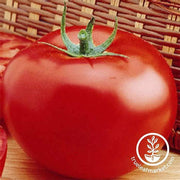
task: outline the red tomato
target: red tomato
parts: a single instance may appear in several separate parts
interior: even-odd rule
[[[75,178],[94,179],[113,178],[133,170],[134,166],[130,158],[136,154],[136,145],[141,136],[147,133],[154,132],[158,133],[167,138],[174,123],[176,112],[177,101],[175,84],[170,69],[161,55],[154,47],[141,39],[129,33],[118,30],[116,38],[106,51],[123,54],[129,57],[128,59],[116,56],[107,56],[86,58],[84,57],[71,57],[66,54],[46,45],[37,43],[22,51],[17,55],[9,65],[5,73],[3,91],[4,98],[3,105],[6,122],[10,131],[14,137],[29,155],[48,168],[61,174]],[[105,41],[112,31],[112,28],[101,26],[95,26],[93,32],[93,37],[95,46]],[[59,30],[49,34],[40,40],[51,43],[65,49],[59,34]],[[78,43],[77,33],[84,27],[67,27],[67,34],[74,43]]]
[[[3,170],[6,158],[7,148],[7,137],[5,132],[1,126],[0,127],[0,143],[1,141],[0,146],[0,177],[1,177]]]
[[[0,33],[0,103],[2,98],[2,92],[1,94],[2,88],[2,76],[5,69],[10,60],[22,49],[26,47],[32,43],[33,42],[29,40],[20,36],[7,33],[1,32]],[[0,120],[2,117],[2,111],[0,107]]]

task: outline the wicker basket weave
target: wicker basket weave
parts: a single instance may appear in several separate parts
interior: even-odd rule
[[[131,32],[153,44],[164,56],[171,67],[176,82],[178,95],[178,102],[179,100],[177,119],[173,129],[169,140],[171,147],[177,150],[180,150],[180,0],[107,0],[70,0],[67,4],[68,7],[67,12],[67,25],[85,25],[93,15],[96,19],[96,24],[105,24],[109,26],[113,26],[115,17],[117,15],[119,23],[118,28]],[[0,31],[13,32],[32,39],[37,39],[51,31],[61,27],[59,26],[63,8],[64,0],[0,0]]]

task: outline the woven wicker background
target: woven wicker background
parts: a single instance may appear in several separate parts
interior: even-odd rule
[[[154,2],[158,2],[161,0],[93,0],[70,0],[67,4],[68,8],[67,11],[67,26],[76,25],[85,25],[93,15],[96,20],[96,24],[100,24],[104,25],[113,26],[115,17],[117,15],[119,22],[119,28],[133,33],[139,36],[153,44],[166,58],[173,71],[178,91],[179,103],[180,104],[180,15],[180,0],[170,0],[162,1],[165,5],[153,3]],[[37,39],[51,31],[60,28],[60,24],[64,0],[0,0],[0,30],[13,32],[33,39]],[[180,150],[180,106],[179,104],[178,111],[177,120],[170,139],[171,148],[172,147]],[[171,13],[173,10],[174,14]]]

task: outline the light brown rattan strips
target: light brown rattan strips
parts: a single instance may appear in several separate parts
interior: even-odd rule
[[[70,18],[68,22],[72,25],[78,26],[87,25],[87,23],[82,22],[71,19]],[[67,20],[68,20],[68,19],[67,18]]]
[[[168,16],[169,15],[168,11],[158,6],[153,3],[150,3],[149,8],[150,9],[156,12],[160,12],[158,13],[164,14]]]
[[[48,1],[44,0],[32,0],[29,2],[33,3],[31,2],[44,6],[56,8],[56,5]]]
[[[146,18],[154,21],[159,22],[163,24],[168,25],[180,26],[180,21],[175,21],[171,20],[158,17],[146,16]]]
[[[0,32],[3,32],[13,34],[19,35],[25,37],[23,35],[8,29],[0,27]]]
[[[0,17],[4,17],[4,12],[1,12],[0,10]],[[0,23],[0,25],[1,25],[1,24]]]
[[[58,10],[54,8],[45,6],[42,6],[41,9],[49,12],[57,15],[61,15],[62,16],[63,11]],[[71,10],[75,10],[72,8],[68,8],[67,11],[67,16],[68,16],[70,12],[71,14]],[[81,12],[80,8],[79,10],[75,9],[79,12],[78,18],[74,17],[71,18],[78,19],[79,21],[79,17]]]
[[[27,26],[26,26],[22,24],[18,24],[20,23],[15,22],[2,18],[0,18],[0,22],[1,22],[8,25],[13,26],[16,28],[17,27],[21,28],[22,29],[27,29]]]
[[[179,1],[173,2],[175,3],[171,2],[164,2],[160,0],[149,0],[154,3],[161,8],[165,10],[169,13],[175,14],[176,15],[180,15],[180,11],[179,11],[174,8],[180,8],[180,3],[177,2]]]
[[[96,20],[96,17],[101,17],[101,18],[106,20],[107,23],[108,19],[110,21],[115,22],[115,16],[102,12],[94,12],[95,18]],[[135,22],[133,21],[131,21],[127,19],[118,17],[118,21],[119,25],[124,24],[132,26],[136,25],[135,24]]]
[[[42,36],[41,37],[47,34],[47,32],[42,31],[38,31],[38,35]]]
[[[178,15],[180,15],[180,11],[176,10],[177,9],[168,8],[164,8],[169,14]]]
[[[86,19],[91,19],[92,17],[92,15],[91,14],[80,11],[79,11],[75,9],[70,9],[69,7],[68,12],[69,13],[73,15],[79,19],[81,18],[79,17],[88,18]]]
[[[22,29],[16,28],[16,31],[14,32],[18,32],[17,33],[22,35],[26,37],[30,37],[34,39],[38,39],[42,37],[41,36],[36,34],[30,33]]]
[[[42,17],[41,21],[42,20],[43,20],[52,24],[52,25],[56,25],[59,26],[59,30],[60,28],[60,21],[59,20],[51,19],[53,18]],[[66,20],[66,26],[69,27],[67,26],[78,25],[83,25],[83,23],[72,19],[72,18],[69,19],[68,17]]]
[[[96,20],[95,24],[98,25],[106,26],[104,25],[108,22],[104,23],[102,21],[102,17],[100,21],[98,21]]]
[[[28,13],[25,11],[21,9],[14,8],[6,5],[0,4],[0,8],[1,8],[6,11],[8,11],[14,13],[23,15],[28,16]]]
[[[173,54],[161,51],[160,52],[161,54],[167,58],[172,58],[174,62],[175,61],[180,61],[180,54]],[[178,65],[178,67],[179,67],[179,66]]]
[[[166,0],[169,2],[173,3],[180,4],[180,1],[178,0]]]
[[[135,4],[139,4],[139,0],[121,0],[127,3]]]
[[[179,0],[177,1],[177,0],[176,1],[168,0],[165,2],[160,0],[148,0],[151,1],[152,3],[155,3],[155,4],[160,4],[160,5],[171,6],[171,7],[177,7],[177,8],[180,8],[180,1]],[[179,2],[178,1],[179,1]]]
[[[113,10],[122,14],[127,14],[136,16],[138,14],[136,12],[123,8],[115,6],[114,6],[107,4],[99,2],[97,2],[97,6],[98,5],[110,10]]]
[[[118,26],[119,28],[127,31],[132,33],[136,33],[142,36],[145,36],[158,38],[163,39],[163,35],[153,32],[143,29],[132,27],[127,25],[123,25],[119,24]]]
[[[78,12],[77,15],[75,15],[72,13],[74,9],[68,8],[67,11],[67,16],[65,17],[69,18],[76,19],[78,22],[80,18],[81,16],[82,15],[84,14],[80,11],[76,10]],[[59,15],[62,16],[62,14],[63,12],[59,10],[49,7],[42,7],[41,9],[49,12],[53,14]],[[61,22],[61,17],[60,19]]]
[[[165,24],[157,22],[153,20],[147,19],[143,19],[136,16],[132,16],[127,14],[118,13],[117,16],[119,17],[123,17],[124,18],[132,21],[135,22],[135,21],[141,23],[148,25],[153,25],[165,28],[166,27]]]
[[[70,23],[72,19],[73,21],[76,20],[78,24],[79,20],[80,17],[79,16],[75,16],[75,15],[71,13],[67,13],[66,17],[67,17],[66,23],[67,22],[69,22]],[[66,11],[69,12],[69,11],[70,10]],[[61,23],[61,18],[60,21]]]
[[[29,13],[34,13],[35,14],[44,16],[49,17],[54,17],[54,14],[53,14],[49,12],[37,9],[30,7],[26,5],[21,5],[20,3],[19,8],[24,10],[25,11]]]
[[[2,4],[6,4],[6,0],[0,0],[1,5]]]
[[[97,9],[97,6],[93,4],[85,2],[84,2],[81,0],[69,0],[67,3],[67,7],[74,8],[72,9],[77,9],[81,10],[82,6],[91,8],[92,9]],[[51,2],[55,3],[57,5],[62,5],[63,7],[64,3],[64,0],[48,0]],[[103,9],[100,7],[101,10],[104,11],[108,12],[108,10],[103,8]]]
[[[155,32],[146,30],[144,29],[136,28],[132,26],[128,25],[124,25],[120,23],[118,25],[119,28],[124,30],[129,31],[133,33],[136,33],[147,36],[154,37],[158,38],[163,39],[163,35],[160,34]],[[108,17],[108,20],[112,20],[110,17],[112,16],[108,15],[107,17],[107,14],[98,12],[93,13],[96,14],[98,14],[99,17],[107,19]]]
[[[69,13],[75,15],[77,18],[78,16],[78,20],[80,17],[88,18],[86,19],[91,19],[93,15],[91,15],[91,14],[76,10],[77,9],[70,9],[69,7],[68,11]],[[95,24],[97,22],[101,22],[105,24],[107,23],[107,19],[106,21],[103,17],[103,19],[98,16],[95,16]]]
[[[110,10],[103,7],[96,5],[90,3],[84,2],[81,0],[70,0],[70,2],[73,2],[81,6],[87,7],[92,9],[95,10],[102,11],[103,12],[107,12],[108,14],[109,11]]]
[[[15,0],[13,1],[21,4],[30,5],[31,1],[29,0]],[[7,1],[8,0],[6,0],[6,1]]]
[[[49,13],[58,15],[62,15],[63,12],[54,8],[45,6],[42,6],[41,9],[42,10],[46,11],[44,12],[49,12]]]
[[[127,3],[135,4],[139,4],[139,0],[119,0],[121,1],[125,1]],[[102,1],[100,2],[111,4],[112,0],[99,0],[97,1]]]
[[[34,21],[28,21],[28,19],[26,20],[20,19],[18,18],[16,22],[20,24],[27,26],[25,27],[29,27],[33,28],[38,29],[38,31],[42,30],[40,31],[45,31],[47,33],[51,31],[51,28],[46,27],[48,26],[37,25],[39,24],[32,22]]]
[[[164,41],[164,38],[163,40],[155,38],[144,36],[142,36],[143,39],[147,41],[152,42],[156,44],[163,45],[161,46],[166,46],[174,48],[180,48],[180,43],[176,43]]]
[[[29,17],[24,16],[20,15],[19,14],[17,19],[20,20],[27,21],[35,25],[38,25],[44,28],[47,28],[47,32],[48,31],[51,29],[52,25],[48,23],[40,21],[40,20],[29,19]]]
[[[167,15],[166,14],[162,14],[158,12],[152,10],[146,7],[142,7],[138,5],[130,5],[124,2],[123,1],[120,5],[120,7],[121,7],[134,11],[134,12],[143,14],[148,15],[160,17],[166,17]]]
[[[159,27],[155,26],[144,25],[144,29],[158,33],[162,35],[166,35],[176,37],[180,37],[180,32],[175,31],[166,29],[164,28]]]
[[[159,51],[162,50],[162,46],[158,44],[152,43],[154,42],[148,42],[151,44]]]
[[[111,0],[97,0],[103,2],[104,3],[111,4]]]
[[[76,4],[69,1],[67,3],[67,7],[75,9],[77,9],[81,10],[82,8],[82,6]],[[64,0],[48,0],[52,3],[54,3],[57,7],[57,5],[61,5],[64,6]]]
[[[70,3],[69,2],[69,0],[49,0],[48,1],[53,3],[57,5],[64,5],[64,1],[66,1],[66,4]]]
[[[98,3],[100,1],[104,3],[110,4],[112,2],[109,0],[98,0]]]
[[[162,17],[164,17],[164,15],[162,15],[162,14],[149,9],[150,8],[145,7],[141,7],[138,5],[133,5],[135,6],[129,5],[128,7],[127,3],[122,3],[121,2],[120,7],[117,7],[112,5],[106,4],[99,2],[97,2],[98,5],[106,8],[109,9],[116,11],[120,13],[127,14],[131,14],[136,16],[138,12],[139,13],[142,13],[148,15]]]
[[[52,25],[56,25],[60,27],[60,21],[58,20],[56,20],[52,18],[44,17],[40,17],[40,20],[44,21]],[[72,24],[68,22],[68,19],[66,19],[66,24],[67,26],[71,26]]]

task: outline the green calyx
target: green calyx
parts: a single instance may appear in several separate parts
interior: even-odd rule
[[[64,9],[62,17],[61,26],[61,37],[67,49],[68,50],[63,49],[49,43],[43,42],[38,42],[40,43],[48,45],[61,51],[64,52],[73,57],[90,57],[109,56],[119,56],[124,58],[128,58],[128,57],[124,55],[111,52],[106,52],[105,50],[110,46],[114,39],[116,35],[117,31],[118,22],[117,17],[115,24],[114,29],[112,33],[109,37],[105,42],[98,46],[94,46],[92,38],[92,32],[95,20],[94,17],[92,18],[85,29],[80,30],[78,37],[80,43],[78,45],[73,43],[69,38],[66,33],[65,23],[66,15],[66,3],[64,3]]]

